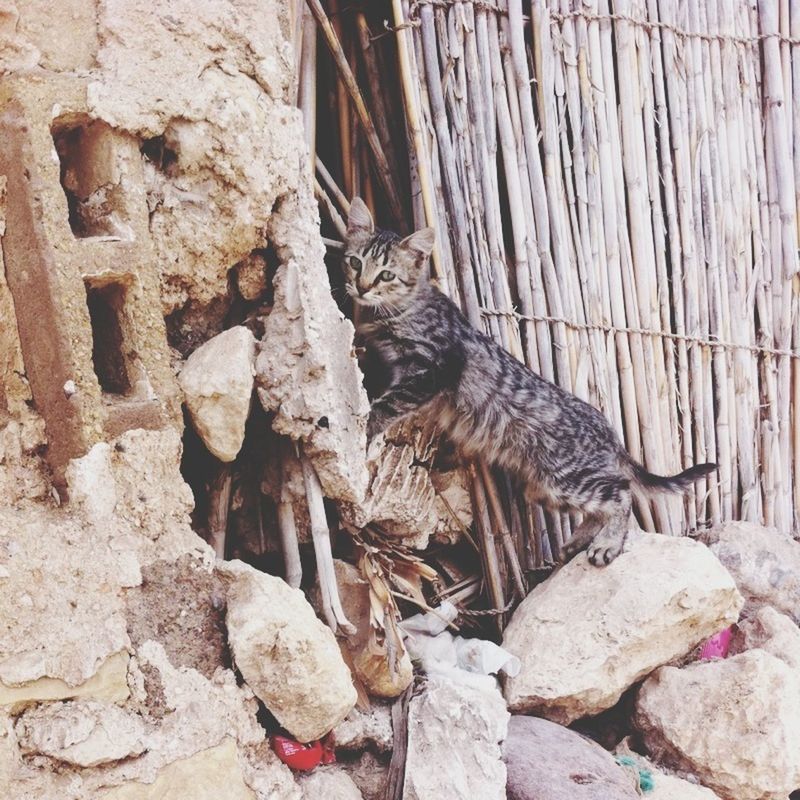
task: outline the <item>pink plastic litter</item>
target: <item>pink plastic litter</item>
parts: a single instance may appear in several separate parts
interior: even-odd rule
[[[699,660],[707,660],[716,658],[723,659],[727,656],[732,635],[732,628],[729,627],[720,632],[709,639],[703,645],[699,655]]]

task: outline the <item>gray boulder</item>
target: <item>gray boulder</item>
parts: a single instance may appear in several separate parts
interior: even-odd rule
[[[508,734],[503,746],[503,756],[507,769],[507,800],[639,800],[636,778],[633,773],[620,767],[612,755],[595,743],[572,731],[548,720],[525,716],[512,716],[508,728]]]

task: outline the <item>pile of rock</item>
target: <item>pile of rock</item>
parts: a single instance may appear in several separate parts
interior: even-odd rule
[[[608,800],[637,797],[640,782],[650,797],[683,800],[718,797],[727,800],[784,800],[800,786],[800,630],[793,619],[780,611],[794,612],[800,576],[800,543],[776,531],[747,523],[731,523],[702,536],[706,543],[642,534],[633,537],[625,553],[605,569],[593,570],[582,555],[541,585],[521,604],[505,632],[504,646],[522,660],[521,674],[505,684],[510,710],[548,719],[513,716],[503,751],[508,765],[508,797],[512,800],[554,800],[558,798],[602,798]],[[563,725],[595,730],[613,716],[616,722],[615,740],[628,733],[626,742],[648,757],[633,754],[617,758]],[[695,661],[699,643],[737,622],[741,610],[744,616],[734,628],[729,657]],[[587,725],[582,718],[607,712]]]
[[[173,433],[138,431],[95,449],[69,469],[72,507],[3,512],[0,540],[0,615],[25,622],[0,630],[0,784],[8,797],[179,798],[168,788],[192,783],[198,798],[223,796],[242,800],[383,799],[399,716],[389,703],[412,681],[409,662],[395,675],[375,673],[360,656],[358,637],[339,643],[302,591],[240,562],[218,561],[188,526],[185,485],[166,479],[179,456],[179,441]],[[518,608],[505,631],[503,647],[520,660],[520,671],[503,683],[444,662],[416,679],[407,710],[403,799],[620,800],[638,797],[643,785],[654,800],[785,800],[800,784],[800,631],[793,616],[800,572],[800,543],[771,529],[733,522],[702,537],[705,541],[632,533],[626,552],[606,568],[596,569],[582,554],[537,587]],[[332,731],[339,763],[293,774],[270,749],[267,733],[279,727],[300,741],[316,740]],[[336,561],[336,573],[346,613],[360,632],[370,625],[368,589],[353,566]],[[733,625],[728,658],[698,661],[699,645]],[[351,670],[373,697],[370,711],[358,711]],[[259,704],[275,719],[264,729],[257,715]],[[578,732],[591,730],[603,747]],[[149,478],[141,479],[140,464],[147,463]],[[141,533],[158,529],[157,540]]]
[[[453,667],[438,669],[418,684],[409,707],[404,799],[482,797],[515,800],[632,800],[642,795],[659,800],[784,800],[800,786],[800,673],[800,629],[790,617],[780,613],[800,571],[800,544],[770,529],[736,522],[704,535],[705,542],[640,533],[632,535],[625,553],[607,568],[595,569],[582,554],[535,589],[517,610],[506,630],[503,646],[521,660],[520,674],[506,680],[503,700],[494,681]],[[353,715],[341,727],[342,741],[357,742],[356,748],[381,738],[387,747],[389,726],[384,718],[382,736],[376,719]],[[728,658],[700,658],[700,644],[729,628],[733,633]],[[359,771],[361,765],[374,763],[371,754],[345,766],[367,798],[380,796]],[[604,747],[578,731],[591,731]],[[769,554],[782,553],[780,565]]]

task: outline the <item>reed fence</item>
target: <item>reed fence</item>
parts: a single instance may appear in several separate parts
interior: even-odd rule
[[[603,410],[633,455],[655,473],[673,473],[701,461],[718,461],[719,473],[701,481],[688,499],[663,498],[637,504],[637,516],[643,528],[676,534],[729,519],[755,520],[798,534],[800,507],[800,287],[797,228],[800,174],[800,0],[393,0],[353,3],[348,0],[295,0],[298,99],[316,162],[316,185],[329,238],[341,239],[350,195],[361,194],[384,225],[404,231],[429,224],[438,231],[432,270],[442,289],[459,301],[470,320],[538,372]],[[508,531],[514,546],[500,554],[506,566],[486,563],[498,609],[517,582],[516,558],[531,570],[570,535],[570,520],[515,503],[501,477],[473,469],[477,525]]]

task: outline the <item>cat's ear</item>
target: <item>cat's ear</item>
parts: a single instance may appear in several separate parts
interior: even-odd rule
[[[372,234],[374,230],[374,225],[372,217],[368,208],[364,202],[360,197],[357,196],[352,199],[349,212],[347,226],[347,233],[350,238],[355,234]]]
[[[429,257],[434,247],[435,239],[435,230],[431,227],[427,227],[415,232],[402,240],[399,246],[407,250],[425,257]]]

